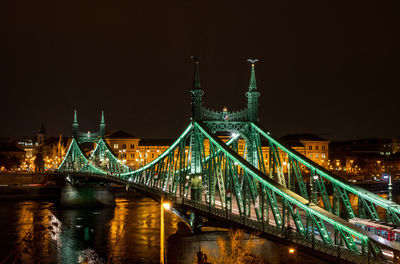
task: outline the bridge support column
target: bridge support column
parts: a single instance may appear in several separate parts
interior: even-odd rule
[[[190,199],[196,202],[197,202],[201,203],[202,201],[203,183],[202,185],[203,178],[201,174],[192,174],[190,177]],[[196,232],[196,230],[198,230],[201,225],[202,220],[200,216],[199,216],[193,212],[190,212],[190,225],[192,229]]]
[[[200,174],[193,174],[192,176],[191,174],[190,186],[191,200],[193,200],[197,202],[202,202],[202,192],[203,188],[202,183],[202,175]]]

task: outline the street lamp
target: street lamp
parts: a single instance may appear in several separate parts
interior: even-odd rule
[[[164,264],[165,256],[165,238],[164,217],[164,210],[170,210],[171,206],[171,203],[167,202],[164,202],[163,197],[161,197],[161,204],[160,209],[161,207],[160,224],[160,264]]]
[[[166,210],[170,210],[171,206],[172,205],[168,202],[164,202],[163,205],[163,206]]]

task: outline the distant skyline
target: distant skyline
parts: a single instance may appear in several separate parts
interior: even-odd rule
[[[258,58],[256,72],[260,106],[259,111],[261,124],[273,134],[279,136],[291,133],[313,133],[331,140],[400,136],[400,76],[399,1],[350,1],[340,0],[332,2],[310,1],[244,1],[235,0],[227,2],[187,1],[99,1],[85,2],[74,0],[64,2],[48,0],[37,2],[23,0],[0,3],[0,76],[1,98],[0,109],[1,137],[35,136],[42,120],[49,135],[72,135],[73,109],[78,110],[78,120],[82,131],[97,130],[102,109],[104,110],[108,130],[123,130],[143,138],[172,138],[178,136],[189,122],[191,111],[189,91],[192,85],[194,63],[188,58],[192,55],[200,55],[200,77],[206,106],[220,111],[225,105],[230,110],[245,108],[250,71],[247,58]]]

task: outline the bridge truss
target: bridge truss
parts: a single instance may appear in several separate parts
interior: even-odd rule
[[[198,68],[198,61],[196,60],[194,86],[192,90],[192,120],[190,124],[172,145],[153,161],[136,170],[132,170],[117,159],[104,140],[104,133],[95,139],[96,149],[87,157],[80,149],[79,140],[75,127],[76,114],[74,124],[74,136],[67,154],[58,171],[72,175],[92,175],[99,179],[123,183],[168,197],[197,211],[212,213],[215,217],[238,222],[249,228],[275,235],[290,234],[285,237],[294,242],[312,247],[331,255],[336,255],[340,252],[340,257],[353,262],[368,262],[383,261],[383,253],[391,251],[393,263],[399,261],[400,246],[363,230],[349,223],[346,219],[357,217],[378,220],[400,225],[400,206],[343,180],[284,144],[271,135],[258,122],[258,101],[259,93],[256,88],[254,64],[252,64],[247,108],[236,112],[228,112],[225,107],[222,112],[210,110],[203,107]],[[232,137],[227,143],[223,141],[215,134],[222,131],[231,133]],[[238,139],[244,139],[245,147],[242,155],[238,154]],[[266,142],[268,146],[268,153],[263,153],[260,142]],[[349,195],[353,195],[359,203],[354,207],[350,202]],[[283,164],[282,152],[285,156],[286,168]],[[384,210],[383,216],[377,213]]]

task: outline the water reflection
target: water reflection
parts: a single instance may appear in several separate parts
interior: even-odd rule
[[[116,199],[116,207],[100,209],[62,209],[53,203],[38,201],[14,202],[0,202],[0,211],[2,217],[0,224],[1,235],[8,240],[0,242],[0,262],[6,259],[5,263],[119,263],[158,263],[159,257],[160,208],[158,203],[147,197],[138,196],[131,199]],[[167,236],[176,232],[179,218],[167,212],[165,224]]]
[[[150,198],[142,196],[136,196],[128,199],[116,198],[116,207],[99,209],[88,208],[82,209],[62,209],[57,204],[41,201],[9,202],[0,202],[0,263],[6,259],[5,263],[96,263],[159,263],[159,256],[160,208],[159,204]],[[167,237],[176,232],[179,217],[167,212],[165,221]],[[351,202],[356,206],[356,198],[350,197]],[[383,198],[387,198],[387,194],[380,194]]]

